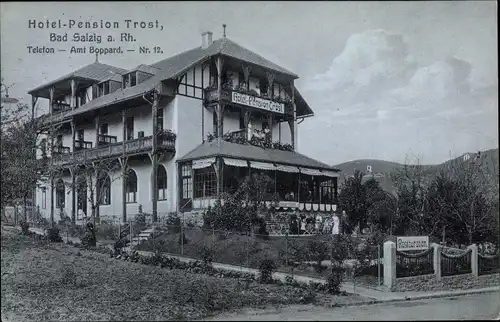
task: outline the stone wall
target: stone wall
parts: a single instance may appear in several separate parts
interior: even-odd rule
[[[500,285],[500,274],[496,272],[496,274],[482,275],[477,278],[475,278],[470,274],[459,275],[442,277],[441,280],[437,280],[434,274],[401,278],[396,279],[396,285],[392,291],[400,292],[413,291],[438,291],[442,290],[465,289],[479,288],[496,286]]]

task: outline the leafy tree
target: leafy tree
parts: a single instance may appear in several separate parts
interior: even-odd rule
[[[347,222],[344,223],[344,228],[346,233],[351,233],[355,227],[365,222],[367,213],[366,190],[362,183],[363,173],[359,171],[355,171],[354,175],[346,180],[342,185],[341,191],[338,198],[339,200],[339,208],[346,211],[348,218]]]
[[[268,208],[265,203],[270,199],[275,203],[278,197],[270,192],[274,190],[273,181],[268,175],[255,173],[250,177],[244,178],[235,193],[224,193],[220,196],[222,201],[217,200],[215,205],[206,212],[204,218],[205,224],[219,230],[244,232],[253,231],[254,226],[260,228],[265,221],[266,217],[270,216],[273,207]]]

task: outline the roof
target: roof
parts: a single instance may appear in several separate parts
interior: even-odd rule
[[[217,140],[213,140],[215,141],[202,143],[194,149],[182,157],[177,160],[180,162],[216,156],[222,156],[247,160],[264,161],[281,164],[298,166],[335,171],[340,171],[340,170],[333,168],[329,165],[293,151],[284,151],[276,149],[266,149],[248,144],[241,144],[233,143],[221,140],[219,151]]]
[[[207,60],[214,55],[220,54],[228,56],[265,67],[290,76],[297,78],[297,75],[226,38],[222,38],[214,41],[208,48],[204,49],[200,46],[194,48],[183,52],[150,65],[152,69],[159,69],[155,75],[145,81],[134,86],[123,89],[119,89],[112,93],[99,97],[88,102],[88,103],[66,115],[65,117],[83,113],[138,97],[143,95],[154,88],[158,84],[164,80],[176,78],[193,66]],[[83,75],[91,76],[101,78],[95,80],[101,81],[109,77],[109,71],[114,69],[121,74],[126,74],[127,70],[95,62],[44,86],[46,87],[59,81],[72,76]],[[298,102],[301,102],[305,110],[303,116],[308,116],[314,113],[297,90],[298,96]]]
[[[50,82],[37,87],[29,91],[28,94],[34,94],[37,92],[42,91],[57,83],[74,78],[79,78],[92,80],[97,81],[102,81],[109,78],[114,73],[121,74],[126,73],[126,69],[121,68],[97,62],[93,63],[85,66],[75,71]]]

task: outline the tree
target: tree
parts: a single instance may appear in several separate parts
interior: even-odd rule
[[[37,123],[33,116],[29,117],[29,109],[27,104],[18,103],[14,109],[5,106],[2,98],[1,114],[0,140],[1,146],[1,207],[2,213],[7,205],[17,206],[20,202],[23,206],[24,220],[27,220],[27,201],[31,198],[38,179],[40,177],[41,163],[36,160],[37,141],[39,133]],[[4,83],[2,78],[2,97],[8,88]],[[7,92],[4,96],[8,97]]]
[[[90,204],[91,208],[91,215],[90,217],[95,225],[97,219],[99,219],[99,207],[109,196],[112,182],[123,177],[121,171],[118,171],[120,166],[116,159],[102,159],[92,162],[87,162],[83,161],[75,163],[71,167],[75,179],[70,182],[63,181],[66,190],[69,194],[74,188],[76,193],[81,189],[85,190],[86,202]],[[67,167],[58,165],[53,165],[48,168],[50,173],[46,180],[50,182],[51,178],[55,178],[62,177],[68,169]]]
[[[346,211],[348,219],[344,226],[346,233],[351,233],[355,227],[362,224],[366,219],[367,208],[366,203],[366,190],[362,183],[362,179],[364,174],[359,171],[355,171],[354,175],[346,180],[342,185],[341,191],[339,195],[339,208]]]
[[[406,161],[402,168],[398,169],[391,173],[392,179],[397,189],[397,214],[395,218],[395,228],[394,230],[396,234],[422,234],[429,235],[435,232],[439,227],[439,221],[432,221],[436,218],[430,218],[433,223],[424,224],[427,201],[426,197],[429,181],[426,175],[424,166],[421,165],[417,157],[413,165]]]
[[[209,225],[216,229],[241,232],[252,231],[253,226],[262,227],[273,211],[273,207],[267,207],[266,202],[271,200],[273,204],[277,201],[277,196],[272,193],[274,190],[274,182],[270,177],[262,173],[259,174],[255,173],[253,175],[242,180],[237,190],[233,193],[223,193],[221,196],[221,201],[217,200],[215,206],[207,210],[204,217],[205,224]]]

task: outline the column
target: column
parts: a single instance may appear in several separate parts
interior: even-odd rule
[[[122,151],[122,158],[119,159],[121,164],[122,170],[122,219],[123,223],[127,223],[127,218],[126,195],[127,172],[127,162],[125,146],[126,138],[126,120],[127,114],[125,108],[122,112],[122,126],[123,130]]]
[[[391,241],[384,242],[384,257],[383,261],[384,269],[384,286],[390,289],[396,285],[396,247],[395,243]]]
[[[224,62],[221,56],[217,57],[216,66],[218,74],[217,78],[218,90],[218,103],[216,107],[217,113],[217,133],[219,140],[222,138],[223,132],[223,107],[224,109],[222,102],[221,104],[221,99],[222,93],[221,95],[222,87],[222,80],[223,66]]]
[[[291,88],[291,94],[293,113],[293,119],[288,121],[290,127],[291,135],[292,146],[294,151],[296,150],[296,143],[297,139],[296,135],[297,129],[297,116],[295,100],[295,89],[293,79],[290,84]]]
[[[70,105],[73,110],[76,106],[76,82],[73,78],[70,82],[71,90],[71,98]]]
[[[157,149],[158,123],[158,119],[157,115],[159,102],[159,92],[155,89],[153,93],[154,97],[152,107],[153,128],[152,149],[151,155],[152,167],[152,178],[151,182],[152,186],[152,194],[151,198],[152,202],[152,218],[153,222],[157,222],[157,199],[158,195],[157,182],[158,153]]]
[[[434,273],[436,277],[436,280],[440,280],[442,275],[441,270],[441,249],[442,249],[441,245],[434,243],[430,246],[433,247],[433,263]]]
[[[76,220],[76,180],[75,169],[72,169],[71,173],[72,175],[72,186],[71,184],[72,189],[71,194],[72,194],[71,198],[72,200],[71,213],[72,223],[75,224]]]
[[[95,119],[95,140],[94,147],[97,147],[99,142],[99,136],[100,132],[99,131],[100,121],[99,116],[96,116]]]
[[[52,86],[49,90],[49,109],[51,115],[53,112],[54,93],[54,89]]]
[[[54,204],[54,181],[53,174],[51,174],[51,179],[50,177],[51,183],[50,181],[51,185],[50,189],[51,191],[51,196],[50,213],[50,223],[52,224],[54,221],[54,211],[55,213]]]
[[[478,263],[478,246],[475,244],[473,244],[468,247],[471,249],[471,264],[472,274],[474,277],[478,277],[479,276]]]

